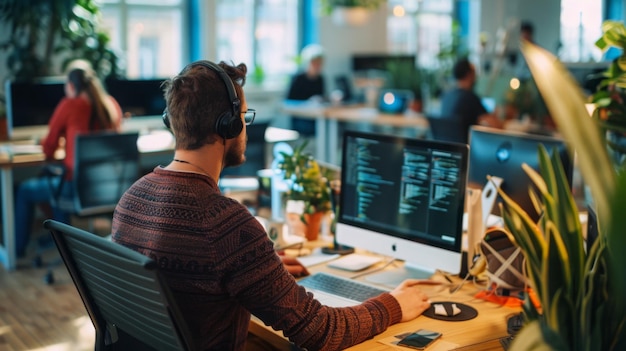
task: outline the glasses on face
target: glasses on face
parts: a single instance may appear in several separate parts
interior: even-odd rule
[[[254,109],[248,109],[247,111],[243,111],[240,113],[244,114],[244,120],[246,125],[248,125],[252,124],[255,118],[256,112],[256,110]]]

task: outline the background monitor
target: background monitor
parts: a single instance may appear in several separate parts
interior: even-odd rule
[[[487,181],[487,175],[496,176],[504,179],[501,187],[505,193],[524,209],[535,221],[540,217],[534,209],[529,193],[529,187],[536,188],[522,167],[523,162],[538,171],[539,167],[538,148],[542,143],[550,153],[556,147],[560,156],[571,187],[572,181],[573,166],[565,142],[561,139],[549,136],[502,130],[479,126],[472,126],[470,130],[469,141],[470,148],[468,186],[472,188],[482,189]],[[499,196],[491,214],[500,215],[499,204],[503,201]]]
[[[376,70],[387,71],[390,67],[390,65],[406,64],[411,67],[415,66],[416,56],[407,54],[408,55],[378,54],[356,54],[352,56],[352,70],[357,71]]]
[[[466,184],[468,145],[380,134],[347,131],[344,133],[339,216],[336,231],[336,238],[338,243],[363,249],[405,261],[404,268],[367,276],[368,280],[387,285],[394,286],[408,277],[420,278],[429,277],[438,269],[457,274],[461,266],[462,222]]]
[[[106,79],[105,84],[106,88],[110,95],[114,97],[118,102],[123,112],[126,117],[161,116],[166,106],[163,89],[162,90],[161,85],[165,79]]]
[[[15,128],[46,126],[60,100],[65,96],[64,87],[65,78],[59,77],[51,77],[49,78],[44,78],[33,81],[18,81],[6,80],[5,85],[8,135],[11,139]]]

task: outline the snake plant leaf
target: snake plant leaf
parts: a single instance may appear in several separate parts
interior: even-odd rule
[[[569,261],[569,265],[574,273],[570,274],[573,280],[572,286],[580,286],[579,277],[582,277],[585,257],[583,240],[578,208],[574,200],[566,174],[558,152],[554,149],[549,156],[546,149],[541,146],[540,151],[540,163],[544,179],[550,179],[549,192],[554,195],[556,207],[549,218],[554,222],[567,250],[570,254]]]
[[[542,275],[536,278],[541,279],[542,289],[539,295],[543,306],[553,308],[558,308],[562,306],[552,305],[550,300],[559,293],[568,296],[575,294],[578,287],[572,287],[572,273],[569,264],[569,255],[563,242],[561,235],[553,222],[548,221],[546,228],[546,239],[548,243],[547,249],[543,251],[542,262]],[[558,320],[549,320],[549,324],[554,328],[558,328]]]
[[[582,90],[564,66],[550,53],[534,44],[527,42],[522,42],[522,51],[533,77],[560,132],[566,141],[577,142],[585,141],[585,146],[576,150],[580,170],[583,178],[590,189],[593,198],[598,210],[598,214],[600,222],[608,222],[609,208],[609,199],[615,188],[615,176],[612,165],[605,148],[605,144],[593,119],[590,118],[585,106],[585,100]]]
[[[626,294],[626,258],[624,251],[626,248],[626,216],[623,211],[626,207],[626,172],[623,170],[619,173],[618,184],[611,208],[616,209],[621,209],[623,212],[614,216],[605,231],[606,244],[608,252],[607,265],[609,271],[610,287],[610,295],[617,320],[615,322],[619,329],[616,334],[615,344],[620,345],[614,349],[619,350],[626,350],[626,301],[623,300]]]
[[[506,204],[502,209],[504,225],[504,230],[511,234],[515,242],[523,251],[526,257],[528,270],[527,274],[531,277],[532,286],[536,291],[542,288],[533,284],[540,281],[532,277],[540,277],[542,270],[542,254],[546,248],[546,242],[538,228],[532,221],[525,211],[503,192],[499,191],[501,196]]]
[[[544,329],[538,320],[530,322],[521,329],[513,340],[510,346],[510,351],[549,351],[554,350],[551,346],[546,343],[544,337]],[[550,331],[546,332],[550,334]]]

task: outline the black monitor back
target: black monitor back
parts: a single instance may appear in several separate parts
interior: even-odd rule
[[[470,154],[469,159],[468,187],[482,189],[487,181],[487,175],[496,176],[504,179],[501,187],[505,193],[524,209],[534,221],[540,217],[536,212],[529,196],[529,187],[536,188],[522,167],[523,162],[539,172],[539,165],[538,150],[539,144],[543,144],[550,153],[556,148],[559,154],[571,188],[573,169],[573,163],[564,140],[549,136],[502,130],[479,126],[472,126],[469,135]],[[502,200],[499,196],[497,202],[493,209],[492,214],[500,215],[499,204]]]

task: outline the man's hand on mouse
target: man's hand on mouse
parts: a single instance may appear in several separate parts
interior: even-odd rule
[[[307,276],[310,274],[306,268],[294,257],[284,256],[281,255],[280,257],[287,271],[297,278]]]

